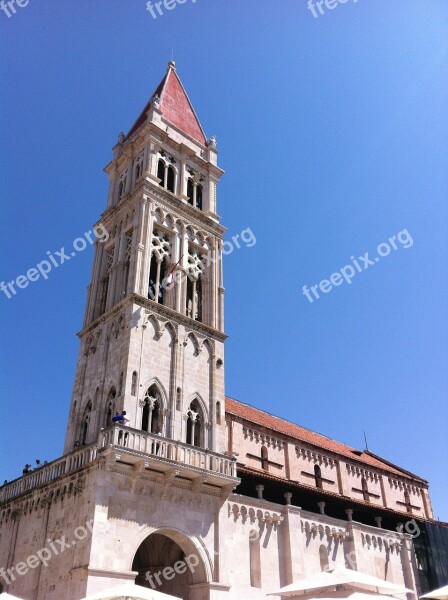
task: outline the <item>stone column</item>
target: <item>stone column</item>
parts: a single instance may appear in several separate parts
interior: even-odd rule
[[[131,231],[132,239],[131,246],[131,250],[127,288],[131,294],[133,292],[139,293],[138,283],[139,279],[142,260],[142,249],[139,242],[141,238],[142,232],[144,225],[144,218],[147,200],[144,198],[139,202],[137,216],[134,220],[133,227]]]
[[[280,584],[282,587],[290,584],[300,579],[304,573],[304,565],[303,534],[301,531],[301,508],[292,506],[288,503],[289,498],[286,498],[287,502],[283,512],[284,518],[280,527],[281,543],[279,548],[280,576]],[[292,494],[286,493],[285,497]]]

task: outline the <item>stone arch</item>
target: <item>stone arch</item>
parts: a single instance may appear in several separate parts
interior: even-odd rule
[[[174,220],[173,216],[169,213],[167,213],[165,217],[164,223],[167,228],[171,230],[173,229],[174,225]]]
[[[174,324],[170,322],[167,322],[165,325],[165,330],[168,331],[171,336],[171,340],[172,342],[176,342],[178,338],[176,328]]]
[[[155,338],[158,339],[160,338],[163,332],[162,331],[161,326],[159,321],[154,315],[150,315],[147,320],[147,324],[151,323],[153,325],[155,333]]]
[[[209,354],[209,357],[212,358],[214,353],[214,349],[213,344],[208,338],[206,338],[202,341],[201,348],[206,348]]]
[[[156,223],[162,224],[164,219],[164,214],[161,208],[159,207],[158,206],[154,212],[154,219]]]
[[[191,340],[194,348],[194,355],[196,356],[200,353],[201,349],[201,346],[197,337],[195,333],[194,332],[190,332],[186,337],[185,342],[186,347],[187,345],[189,340]]]
[[[191,404],[196,399],[203,413],[203,416],[206,423],[209,419],[209,412],[207,406],[205,402],[200,394],[196,392],[196,393],[190,395],[188,402],[187,400],[186,409],[184,410],[188,411],[188,409]]]
[[[160,431],[164,436],[164,432],[168,431],[168,425],[165,416],[168,405],[168,398],[164,387],[158,378],[153,378],[145,388],[146,390],[141,402],[141,417],[139,425],[139,428],[145,431],[156,433],[156,429],[160,427]],[[154,406],[150,404],[150,397],[156,398],[156,402]]]
[[[207,551],[200,539],[193,535],[180,529],[169,526],[162,526],[157,528],[144,526],[136,536],[136,543],[126,566],[128,571],[134,570],[139,572],[135,582],[148,588],[154,586],[157,591],[168,593],[176,591],[176,596],[180,596],[186,600],[194,597],[194,591],[189,588],[198,584],[205,584],[213,581],[213,564]],[[175,577],[172,583],[160,578],[163,586],[159,586],[154,576],[152,586],[145,574],[151,574],[154,560],[158,571],[162,567],[173,567],[176,559],[184,561],[185,557],[195,557],[194,564],[194,569],[188,569],[183,582],[179,586],[179,576]],[[165,552],[164,561],[174,563],[161,565],[160,552],[153,558],[150,554],[160,546],[160,542],[163,542]]]

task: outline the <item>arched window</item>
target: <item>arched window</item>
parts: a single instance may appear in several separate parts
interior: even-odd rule
[[[187,278],[186,312],[187,316],[195,320],[202,321],[202,283],[200,275],[197,279]]]
[[[203,417],[201,408],[198,401],[195,398],[191,403],[187,413],[187,428],[186,443],[199,447],[203,446]]]
[[[361,481],[361,484],[363,496],[364,501],[369,502],[370,500],[370,496],[366,479],[363,477]]]
[[[125,248],[124,265],[123,288],[122,294],[122,298],[126,297],[128,290],[130,266],[132,252],[133,230],[131,230],[125,234],[125,242],[126,246]]]
[[[315,465],[314,468],[315,479],[315,483],[317,488],[322,489],[322,478],[321,469],[319,465]]]
[[[196,208],[199,208],[197,209],[202,210],[202,186],[198,184],[196,187]]]
[[[320,562],[321,571],[328,571],[329,569],[329,561],[328,550],[325,545],[321,545],[319,548],[319,552]]]
[[[142,416],[141,430],[151,433],[159,433],[162,429],[162,414],[160,396],[156,386],[152,385],[147,391],[145,395]]]
[[[85,444],[87,443],[90,418],[92,407],[90,400],[85,407],[82,419],[81,426],[81,444]]]
[[[193,205],[194,199],[194,186],[193,181],[190,177],[187,182],[187,195],[189,204]]]
[[[131,394],[132,396],[136,396],[137,390],[137,378],[138,376],[136,371],[135,370],[132,374],[131,387]]]
[[[157,176],[160,180],[159,185],[163,187],[165,186],[165,171],[166,167],[164,161],[161,159],[159,159],[158,164]]]
[[[154,228],[152,243],[152,252],[150,266],[150,272],[148,286],[148,298],[160,304],[164,304],[165,295],[169,287],[166,278],[169,274],[169,270],[171,251],[171,244],[168,235]]]
[[[268,471],[269,471],[269,465],[268,452],[267,448],[263,446],[261,449],[261,461],[262,469]]]
[[[108,395],[106,403],[105,419],[104,426],[107,427],[112,424],[112,419],[115,414],[115,405],[116,391],[114,387],[112,387]]]
[[[251,530],[249,537],[250,565],[250,583],[251,587],[260,588],[262,587],[261,582],[261,568],[260,545],[260,537],[257,531]]]
[[[167,180],[167,190],[174,193],[175,189],[175,173],[174,169],[171,165],[168,167]]]
[[[409,492],[406,489],[404,492],[404,498],[406,506],[406,509],[409,514],[412,514],[412,505]]]
[[[136,162],[135,171],[135,181],[137,182],[138,180],[141,176],[143,172],[143,158],[141,157],[139,157]]]

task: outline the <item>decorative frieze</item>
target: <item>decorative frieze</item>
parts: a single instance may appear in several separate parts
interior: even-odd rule
[[[309,449],[296,446],[295,448],[297,457],[302,459],[307,460],[316,464],[323,464],[326,466],[334,467],[337,463],[337,460],[333,459],[333,458],[320,453]]]
[[[350,537],[350,532],[345,529],[330,526],[317,522],[301,519],[301,531],[307,536],[314,538],[324,539],[325,537],[328,541],[331,539],[342,541]]]
[[[346,463],[346,469],[349,474],[358,478],[363,478],[371,481],[376,483],[380,481],[380,476],[376,473],[373,472],[348,463]]]
[[[402,540],[394,537],[389,537],[380,535],[376,535],[368,534],[361,533],[362,545],[366,547],[367,551],[376,550],[380,552],[387,552],[399,554],[401,550],[402,544]]]
[[[259,525],[266,524],[273,525],[275,529],[280,526],[284,519],[284,516],[280,513],[273,511],[257,509],[253,507],[249,507],[243,504],[228,502],[228,518],[233,517],[235,521],[241,520],[243,524],[247,522],[252,524],[258,522]]]
[[[274,437],[257,431],[257,430],[243,426],[243,430],[244,438],[265,445],[268,447],[277,448],[280,450],[283,448],[285,442],[284,441]]]

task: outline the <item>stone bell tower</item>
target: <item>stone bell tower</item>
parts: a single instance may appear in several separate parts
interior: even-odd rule
[[[220,225],[216,205],[216,187],[223,172],[217,165],[216,141],[213,137],[207,140],[191,103],[177,74],[174,62],[170,62],[165,76],[127,135],[121,133],[113,150],[113,159],[104,170],[109,174],[110,186],[106,208],[96,227],[108,233],[106,241],[97,240],[83,326],[79,336],[81,342],[64,451],[68,454],[75,446],[93,443],[118,411],[126,410],[129,429],[157,433],[166,438],[221,453],[225,451],[224,386],[224,342],[222,248],[224,228]]]

